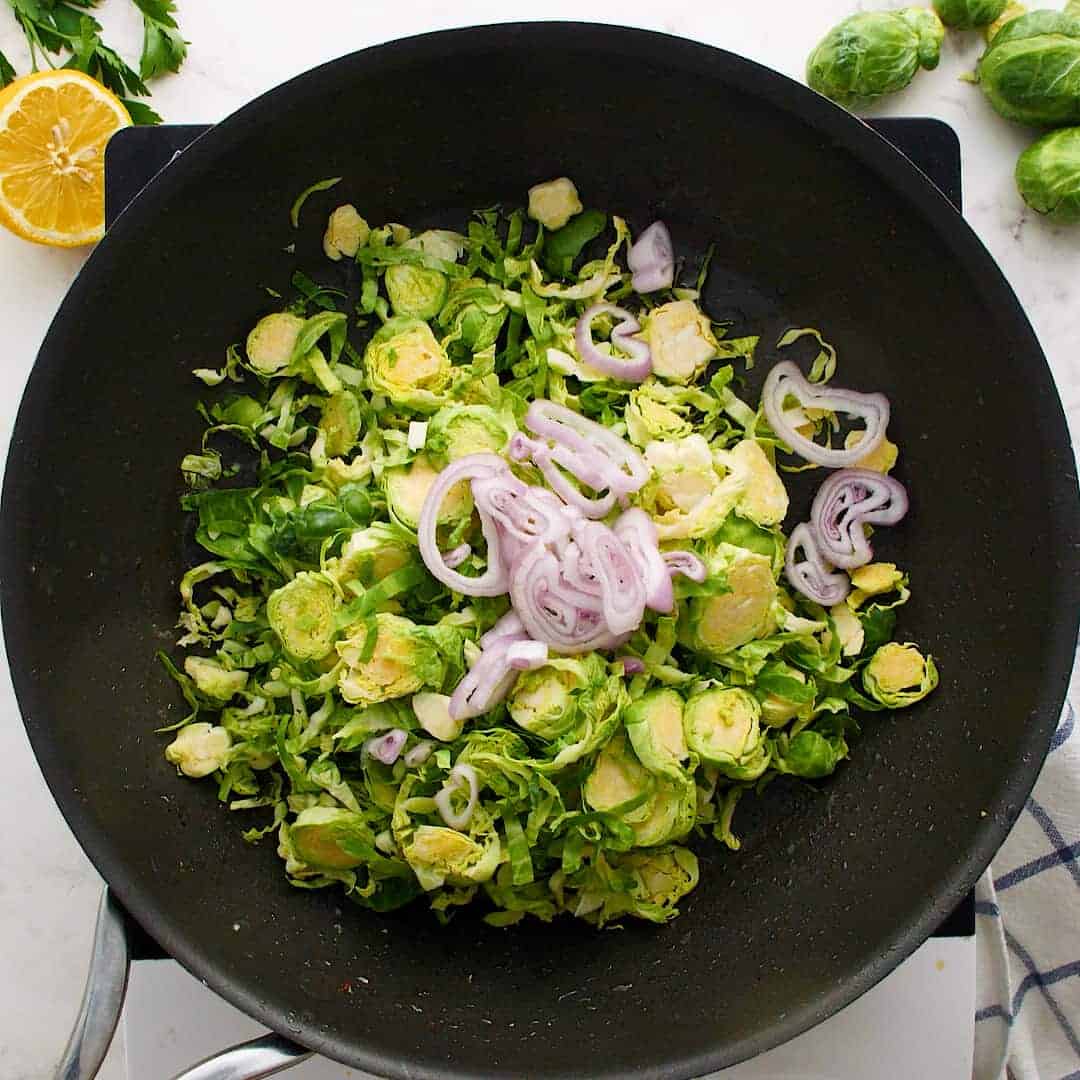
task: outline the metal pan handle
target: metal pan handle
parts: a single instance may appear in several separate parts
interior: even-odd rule
[[[94,1080],[109,1049],[120,1017],[127,986],[131,951],[125,915],[116,898],[106,889],[99,908],[89,970],[80,1010],[70,1037],[54,1076],[56,1080]],[[269,1033],[247,1043],[232,1047],[180,1074],[174,1080],[260,1080],[282,1071],[312,1056],[312,1052],[279,1035]]]

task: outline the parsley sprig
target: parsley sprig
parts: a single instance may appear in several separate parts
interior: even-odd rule
[[[35,72],[41,63],[53,68],[60,66],[85,72],[121,98],[136,124],[158,124],[162,119],[147,103],[136,99],[150,96],[146,81],[166,72],[178,72],[187,54],[187,44],[181,35],[175,15],[175,0],[132,0],[143,17],[144,37],[138,72],[134,70],[117,52],[102,40],[100,23],[89,13],[102,0],[6,0],[29,45],[32,68]],[[0,87],[15,80],[17,74],[12,64],[0,52]],[[69,53],[65,62],[59,66],[52,58]]]

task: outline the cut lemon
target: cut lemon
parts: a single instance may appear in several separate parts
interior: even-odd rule
[[[117,131],[133,123],[120,100],[88,75],[72,70],[56,70],[27,75],[0,91],[0,223],[25,239],[44,244],[68,247],[94,243],[104,234],[104,153],[107,140]]]

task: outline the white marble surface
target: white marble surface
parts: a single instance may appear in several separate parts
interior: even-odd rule
[[[193,47],[183,74],[157,83],[153,102],[169,122],[215,121],[274,84],[341,53],[404,35],[455,25],[533,18],[574,18],[641,26],[691,37],[736,51],[798,78],[808,49],[829,26],[852,9],[851,0],[762,0],[703,4],[698,0],[670,0],[662,6],[637,0],[550,1],[541,8],[514,0],[459,0],[453,6],[428,0],[396,0],[391,6],[366,0],[316,0],[303,6],[289,0],[180,0],[182,26]],[[7,975],[0,985],[0,1078],[34,1080],[50,1076],[77,1005],[100,884],[56,810],[27,745],[5,669],[0,686],[0,819],[5,822],[4,872],[0,878],[0,951]],[[939,71],[919,74],[914,86],[877,110],[882,115],[932,115],[947,121],[959,134],[963,151],[966,215],[1006,273],[1024,304],[1053,366],[1074,434],[1080,430],[1080,227],[1070,232],[1052,227],[1024,210],[1011,182],[1014,160],[1032,134],[1001,121],[985,104],[978,90],[957,80],[979,54],[979,39],[971,35],[949,41]],[[82,262],[81,254],[36,248],[0,232],[0,446],[6,446],[24,382],[51,317]],[[130,56],[137,55],[139,30],[130,5],[119,0],[105,0],[100,16],[114,42]],[[25,55],[5,5],[0,5],[0,48],[25,71]],[[885,7],[889,0],[875,0],[858,7]]]

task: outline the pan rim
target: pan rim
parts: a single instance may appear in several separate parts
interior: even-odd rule
[[[708,44],[659,32],[588,22],[555,21],[486,24],[411,36],[351,53],[301,74],[254,99],[199,137],[123,211],[89,259],[61,306],[43,342],[39,363],[58,327],[77,311],[93,269],[171,195],[212,165],[221,146],[263,122],[279,103],[292,106],[317,93],[327,72],[357,65],[391,67],[434,59],[447,49],[483,51],[528,35],[532,47],[574,39],[577,45],[631,58],[646,52],[673,64],[713,70],[714,75],[810,126],[876,175],[897,196],[918,211],[978,287],[984,302],[1002,304],[1019,335],[1029,337],[1043,364],[1030,372],[1049,392],[1055,429],[1047,435],[1049,449],[1072,461],[1063,410],[1049,368],[1027,316],[996,262],[964,219],[919,170],[890,143],[857,118],[775,70]],[[701,1076],[784,1043],[845,1007],[881,980],[918,947],[977,880],[1017,819],[1041,768],[1064,701],[1075,648],[1078,615],[1074,583],[1060,592],[1047,624],[1056,628],[1045,657],[1046,677],[1029,721],[1033,744],[1027,760],[1017,761],[1001,790],[1001,808],[993,814],[978,841],[913,918],[897,929],[879,957],[826,995],[774,1022],[769,1028],[718,1049],[684,1057],[664,1065],[663,1077]],[[64,786],[62,771],[51,764],[48,746],[27,729],[39,766],[67,823],[92,862],[136,919],[149,927],[168,953],[232,1004],[269,1027],[348,1064],[387,1077],[414,1076],[413,1070],[353,1039],[345,1046],[339,1036],[321,1035],[315,1028],[298,1034],[284,1027],[279,1010],[218,969],[212,956],[175,929],[150,892],[132,882],[104,832],[95,826],[76,792]],[[7,634],[19,572],[14,560],[13,472],[9,467],[4,480],[0,558],[0,605],[13,683],[21,715],[26,716],[32,690],[20,645]],[[1062,487],[1062,492],[1048,511],[1049,519],[1060,523],[1059,538],[1080,535],[1080,508]],[[44,364],[34,363],[13,432],[9,464],[18,454],[19,434],[44,378]],[[455,1080],[474,1075],[419,1056],[416,1065],[434,1080]],[[1080,556],[1065,538],[1056,554],[1064,578],[1076,583]],[[633,1072],[592,1072],[593,1076],[652,1077],[661,1073],[646,1066]]]

